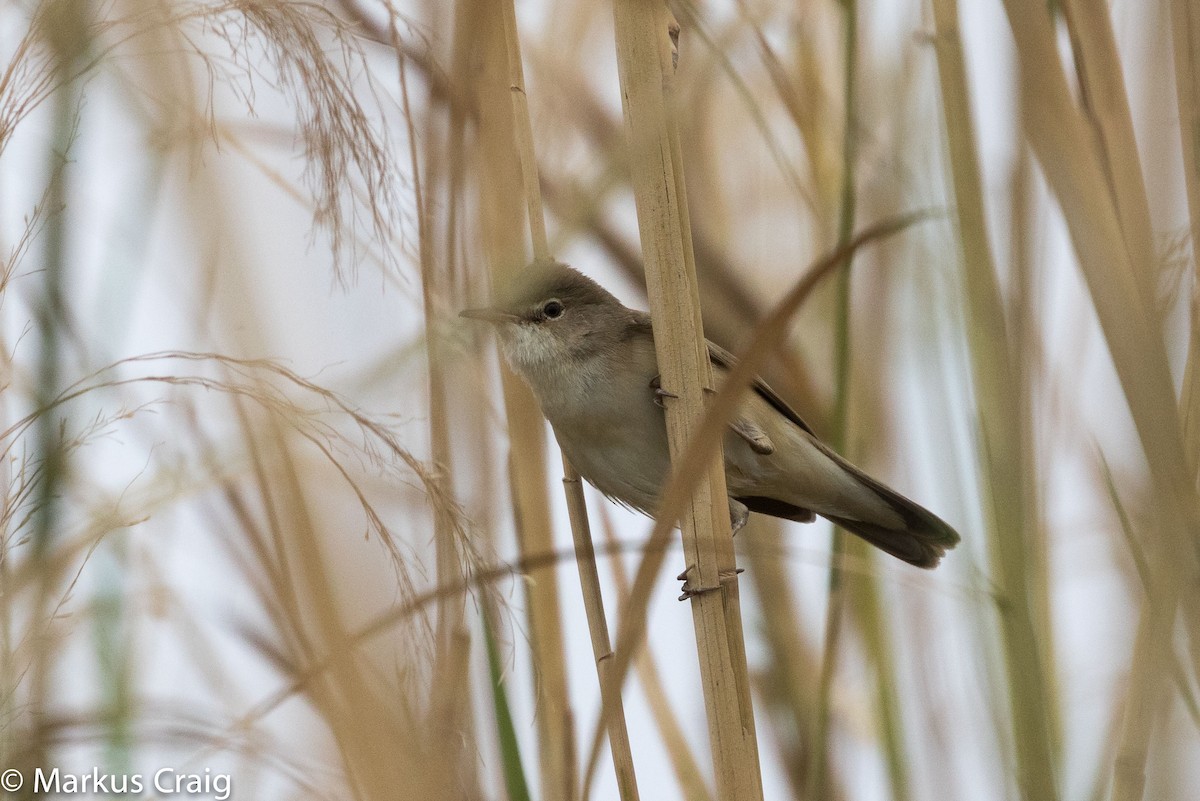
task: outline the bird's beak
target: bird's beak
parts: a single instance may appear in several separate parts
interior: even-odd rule
[[[481,308],[479,309],[470,309],[462,310],[459,314],[460,317],[482,320],[493,323],[498,323],[509,322],[514,323],[519,320],[519,316],[493,308]]]

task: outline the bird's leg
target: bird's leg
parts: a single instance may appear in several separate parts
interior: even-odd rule
[[[735,581],[737,575],[744,572],[744,568],[737,568],[719,571],[717,585],[705,587],[692,587],[691,582],[691,575],[696,568],[693,564],[677,576],[677,580],[682,581],[681,594],[678,599],[681,602],[694,596],[720,589],[722,585]]]

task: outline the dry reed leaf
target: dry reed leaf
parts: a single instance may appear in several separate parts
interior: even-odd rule
[[[1175,76],[1185,183],[1189,209],[1191,251],[1194,263],[1197,245],[1200,241],[1200,10],[1186,0],[1172,0],[1171,5]],[[1200,274],[1193,275],[1191,304],[1191,332],[1181,400],[1183,415],[1185,445],[1192,471],[1200,470],[1200,288]]]
[[[1006,0],[1005,5],[1017,45],[1024,129],[1063,212],[1102,329],[1153,478],[1159,516],[1157,536],[1146,540],[1146,552],[1156,580],[1143,608],[1135,647],[1131,681],[1125,705],[1122,736],[1114,767],[1113,799],[1120,801],[1142,798],[1150,736],[1162,703],[1164,683],[1158,673],[1169,661],[1166,657],[1183,580],[1194,569],[1195,551],[1189,532],[1200,526],[1200,515],[1194,485],[1182,444],[1179,413],[1161,334],[1145,302],[1104,171],[1104,159],[1083,116],[1070,97],[1054,40],[1052,20],[1046,9],[1031,0]]]
[[[1022,428],[1017,368],[1013,365],[1005,309],[989,243],[982,186],[955,0],[935,0],[933,7],[938,32],[935,41],[963,261],[968,336],[981,439],[980,454],[988,528],[989,565],[996,586],[1013,745],[1017,758],[1019,787],[1026,798],[1056,799],[1058,770],[1051,735],[1058,712],[1051,707],[1047,681],[1050,670],[1034,624],[1031,589],[1034,580],[1027,553],[1028,529],[1024,477],[1027,463],[1022,447],[1027,438]]]

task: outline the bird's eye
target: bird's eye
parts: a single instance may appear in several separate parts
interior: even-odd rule
[[[565,309],[564,305],[556,299],[546,302],[542,309],[542,313],[545,318],[551,320],[560,318],[563,314]]]

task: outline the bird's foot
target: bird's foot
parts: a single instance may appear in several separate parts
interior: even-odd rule
[[[690,566],[677,576],[677,580],[682,581],[681,594],[677,600],[682,601],[698,595],[720,589],[722,585],[735,581],[737,575],[745,572],[743,568],[737,568],[719,571],[717,585],[711,586],[691,586],[691,575],[695,570],[695,566]]]
[[[649,386],[653,391],[654,399],[654,403],[661,408],[665,408],[665,404],[664,399],[669,398],[674,399],[678,398],[678,395],[663,389],[661,385],[661,375],[656,375],[650,381]]]
[[[661,384],[661,374],[651,379],[649,386],[653,389],[654,401],[660,408],[665,408],[664,399],[668,398],[675,399],[679,397],[678,395],[669,391],[662,389]],[[705,386],[701,388],[706,395],[714,395],[717,391],[711,387]]]

